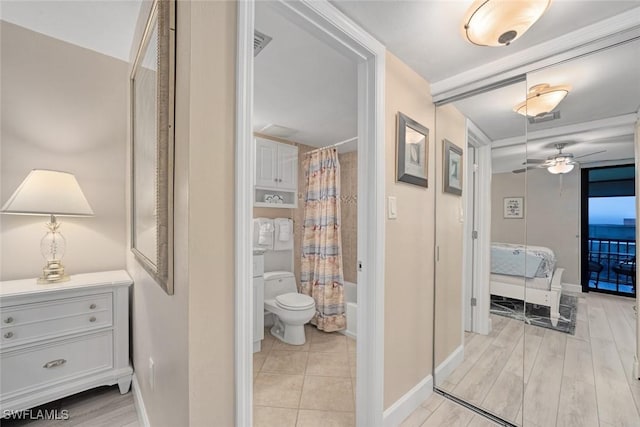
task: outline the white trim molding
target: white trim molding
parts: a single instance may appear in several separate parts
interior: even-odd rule
[[[150,427],[150,424],[146,409],[138,380],[134,371],[132,378],[132,389],[134,401],[134,405],[137,413],[139,423],[141,427]]]
[[[478,235],[476,246],[473,274],[474,278],[474,287],[472,297],[476,298],[476,306],[472,313],[473,332],[485,335],[491,333],[490,304],[490,290],[489,285],[490,271],[491,221],[491,190],[492,168],[492,142],[475,123],[467,118],[466,123],[468,140],[476,146],[478,171],[475,178],[477,187],[477,221],[476,228]],[[472,252],[463,247],[463,252],[468,255]],[[464,239],[464,246],[469,245],[469,239]]]
[[[394,427],[399,425],[433,393],[433,377],[429,374],[415,386],[388,408],[384,412],[383,416],[384,420],[383,427]]]
[[[435,383],[436,387],[441,386],[451,374],[464,360],[464,345],[460,345],[439,365],[435,369],[434,373],[435,379]]]
[[[253,288],[252,283],[253,229],[252,225],[253,211],[253,190],[255,163],[255,152],[253,148],[253,48],[254,26],[254,1],[238,1],[237,6],[237,48],[236,79],[236,145],[235,206],[236,219],[235,230],[235,390],[236,397],[235,417],[237,426],[253,426]]]
[[[638,7],[548,41],[520,51],[484,65],[463,72],[431,84],[432,96],[435,103],[490,86],[524,75],[528,72],[622,43],[632,40],[640,36],[640,7]]]
[[[270,4],[280,13],[358,62],[358,254],[362,267],[358,273],[358,282],[368,284],[359,291],[358,302],[357,377],[356,404],[356,419],[358,427],[381,426],[383,422],[384,336],[384,242],[385,136],[384,131],[385,47],[343,14],[326,0],[304,0],[293,2],[281,0]],[[250,283],[252,247],[252,198],[255,155],[253,144],[251,116],[253,104],[253,58],[254,0],[238,1],[238,28],[236,158],[236,313],[235,317],[236,385],[236,425],[252,426],[252,295]]]

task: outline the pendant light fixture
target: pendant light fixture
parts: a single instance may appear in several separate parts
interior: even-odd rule
[[[482,46],[506,46],[520,37],[541,17],[551,4],[551,0],[476,0],[467,11],[463,23],[463,35],[471,43]]]
[[[556,108],[559,104],[567,95],[571,89],[571,86],[567,85],[551,86],[545,83],[532,86],[529,90],[526,100],[516,105],[513,110],[518,113],[525,116],[535,117],[549,113]]]

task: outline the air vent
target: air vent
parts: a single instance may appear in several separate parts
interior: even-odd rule
[[[259,130],[259,132],[270,136],[281,138],[289,138],[298,133],[297,130],[278,125],[274,124],[269,124]]]
[[[560,118],[560,113],[561,112],[557,111],[556,112],[552,112],[539,115],[538,116],[528,117],[528,120],[530,124],[537,124],[550,121],[555,120]]]
[[[272,39],[273,38],[256,30],[254,30],[254,57],[258,55],[267,45]]]

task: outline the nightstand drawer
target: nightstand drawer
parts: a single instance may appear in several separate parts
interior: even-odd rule
[[[1,328],[0,335],[3,351],[14,345],[22,344],[51,337],[56,337],[65,334],[76,332],[83,332],[110,326],[112,325],[112,310],[103,310],[100,311],[56,318],[44,321],[23,322],[15,326],[6,326]]]
[[[2,374],[0,381],[3,398],[20,391],[27,392],[29,388],[35,388],[50,383],[74,379],[101,371],[110,369],[113,365],[112,331],[98,333],[55,342],[51,344],[33,347],[5,353],[1,356]]]
[[[3,306],[0,327],[11,327],[36,321],[52,320],[53,319],[107,310],[112,311],[112,293],[103,293],[94,295],[71,298],[52,300],[45,302],[4,307]]]

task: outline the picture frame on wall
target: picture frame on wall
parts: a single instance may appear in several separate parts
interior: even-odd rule
[[[524,219],[524,197],[505,197],[504,200],[504,214],[503,212],[504,219]]]
[[[397,113],[397,138],[396,177],[397,181],[404,182],[426,188],[428,187],[428,157],[429,129],[400,112]]]
[[[462,195],[463,176],[463,150],[459,147],[446,139],[443,140],[444,150],[443,149],[444,157],[444,182],[443,191],[452,194],[460,196]]]

